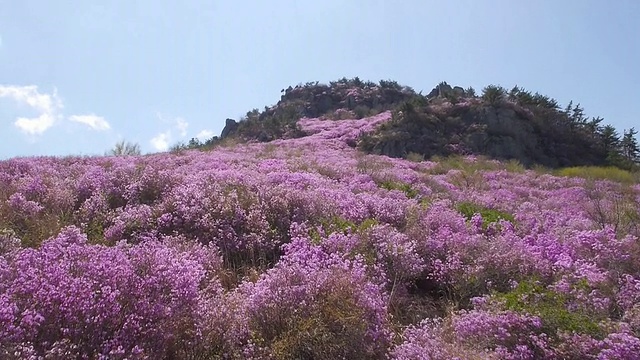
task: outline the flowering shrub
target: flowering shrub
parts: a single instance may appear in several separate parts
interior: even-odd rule
[[[392,350],[390,358],[397,360],[414,360],[418,359],[441,360],[446,360],[496,359],[497,357],[489,351],[469,349],[446,341],[443,334],[443,325],[441,321],[426,320],[415,326],[409,326],[402,335],[403,342],[397,346]]]
[[[525,315],[509,311],[504,311],[495,313],[488,311],[477,311],[462,311],[454,315],[452,319],[451,329],[453,333],[454,341],[481,349],[494,350],[500,358],[511,359],[540,359],[549,358],[551,355],[546,334],[541,331],[542,324],[539,318],[535,316]]]
[[[151,239],[133,247],[123,243],[115,247],[93,246],[87,244],[85,236],[74,227],[63,230],[56,238],[45,241],[39,250],[26,250],[8,255],[0,273],[1,292],[0,301],[0,347],[4,352],[3,357],[29,355],[63,357],[107,357],[111,358],[184,356],[196,340],[199,330],[195,325],[200,310],[201,282],[211,276],[207,271],[215,271],[220,264],[216,254],[203,247],[183,252]]]
[[[367,276],[364,266],[357,259],[353,261],[342,259],[338,254],[328,254],[301,237],[286,246],[286,254],[276,267],[268,271],[255,283],[245,283],[241,290],[247,297],[247,309],[250,330],[256,342],[271,349],[272,354],[278,359],[301,358],[338,358],[363,359],[382,358],[390,339],[387,324],[386,298],[382,286],[371,281]]]
[[[390,120],[389,111],[374,116],[357,120],[329,120],[305,118],[297,123],[303,137],[217,148],[210,152],[191,151],[135,157],[22,158],[0,161],[0,358],[198,358],[257,359],[280,358],[517,359],[635,359],[640,341],[640,185],[526,171],[520,164],[506,164],[471,156],[433,161],[412,161],[362,154],[352,146],[359,136]]]

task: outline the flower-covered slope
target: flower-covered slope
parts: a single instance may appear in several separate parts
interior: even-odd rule
[[[369,119],[336,121],[304,118],[298,123],[307,136],[205,152],[195,151],[139,157],[53,158],[24,158],[0,162],[0,358],[215,359],[637,359],[640,352],[640,186],[562,177],[528,171],[507,171],[508,165],[469,156],[455,166],[427,161],[416,162],[360,153],[351,144],[360,134],[391,118],[389,111]]]

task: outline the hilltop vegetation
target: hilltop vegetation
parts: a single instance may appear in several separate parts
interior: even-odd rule
[[[623,130],[622,135],[611,125],[605,125],[603,117],[587,117],[581,105],[572,102],[563,109],[554,99],[517,86],[510,90],[494,85],[486,86],[479,95],[471,88],[452,87],[443,82],[426,95],[418,94],[411,88],[392,81],[364,82],[357,78],[344,79],[329,84],[309,83],[286,89],[278,103],[261,111],[254,109],[238,122],[229,118],[220,137],[214,137],[203,144],[195,139],[186,145],[177,145],[176,149],[211,147],[226,139],[266,142],[281,138],[292,138],[303,136],[296,125],[300,118],[355,119],[375,115],[388,110],[393,111],[393,120],[358,141],[359,148],[369,153],[405,158],[409,154],[417,154],[427,159],[437,156],[462,155],[483,155],[502,160],[514,159],[528,167],[539,165],[551,168],[582,166],[614,166],[629,170],[635,167],[640,159],[640,148],[636,139],[637,131],[633,128]]]
[[[312,82],[282,89],[281,99],[275,106],[265,107],[263,111],[256,109],[250,111],[238,121],[231,119],[226,119],[226,125],[220,136],[216,136],[204,142],[194,138],[187,144],[177,144],[174,149],[210,148],[231,139],[241,142],[254,141],[265,142],[283,138],[293,138],[305,135],[298,129],[297,122],[302,118],[311,118],[324,117],[334,119],[360,119],[364,117],[373,116],[385,111],[393,109],[403,102],[407,101],[417,95],[413,89],[400,85],[396,82],[383,80],[377,84],[369,81],[363,82],[359,78],[349,79],[344,78],[326,85],[316,82]]]
[[[385,124],[376,132],[362,139],[361,148],[370,152],[399,157],[411,152],[423,155],[427,158],[436,155],[445,156],[454,154],[483,155],[502,160],[514,159],[527,166],[540,165],[552,168],[576,166],[598,166],[613,165],[630,170],[638,161],[640,152],[636,138],[637,132],[633,129],[625,130],[622,139],[611,125],[602,125],[603,118],[588,118],[581,107],[571,103],[562,111],[554,99],[516,87],[509,91],[497,86],[487,86],[480,96],[472,96],[473,92],[462,93],[445,90],[440,92],[440,96],[432,99],[418,96],[403,104],[395,111],[393,120]],[[447,89],[446,83],[437,87]]]
[[[188,150],[203,145],[195,142],[173,152],[136,156],[137,146],[123,142],[109,157],[25,158],[0,161],[0,359],[439,359],[637,359],[640,351],[640,185],[636,173],[616,167],[571,167],[549,172],[541,167],[531,170],[516,160],[498,161],[487,156],[456,155],[424,159],[431,154],[407,153],[406,159],[366,153],[357,148],[368,141],[384,141],[386,132],[401,129],[408,102],[418,99],[412,90],[393,85],[389,102],[381,101],[359,120],[340,103],[318,108],[310,101],[295,111],[314,111],[322,117],[297,119],[291,126],[270,128],[268,117],[231,124],[224,137],[206,144],[210,151]],[[441,87],[427,96],[435,107],[444,104]],[[262,130],[275,138],[259,140]],[[454,89],[459,94],[471,94],[471,90]],[[297,115],[280,121],[289,124]]]

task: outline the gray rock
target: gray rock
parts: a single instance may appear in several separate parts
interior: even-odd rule
[[[437,86],[436,88],[432,89],[432,90],[427,96],[428,99],[431,99],[437,97],[439,94],[439,90]]]
[[[444,82],[438,85],[439,92],[439,96],[441,97],[443,97],[445,96],[453,91],[452,87],[445,82]]]
[[[442,82],[435,87],[427,96],[428,99],[439,97],[445,97],[451,94],[454,94],[460,96],[464,96],[465,93],[463,88],[458,86],[452,87],[445,82]]]
[[[452,92],[453,90],[453,94],[459,97],[461,97],[465,96],[465,91],[462,87],[458,86],[454,86]]]
[[[228,118],[227,117],[225,126],[222,131],[221,134],[220,138],[223,139],[227,137],[236,131],[239,125],[234,119],[230,119]]]

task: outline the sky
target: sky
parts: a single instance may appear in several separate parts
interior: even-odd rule
[[[179,1],[123,0],[0,0],[0,159],[25,156],[102,155],[122,140],[138,144],[144,153],[160,152],[194,137],[204,140],[220,133],[227,118],[238,119],[254,108],[263,109],[278,102],[281,89],[310,81],[325,83],[344,77],[375,81],[392,80],[427,93],[441,81],[478,90],[492,83],[510,88],[516,85],[557,99],[564,107],[570,100],[581,104],[588,116],[601,116],[620,131],[633,127],[640,128],[640,0],[540,0],[534,1],[484,0],[332,0],[314,1],[292,0],[183,0]]]

